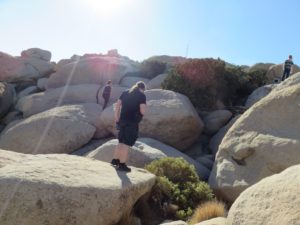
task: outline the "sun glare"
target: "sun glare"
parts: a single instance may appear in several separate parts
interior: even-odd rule
[[[112,15],[117,13],[121,10],[126,8],[129,4],[130,4],[135,0],[83,0],[86,5],[95,13],[100,16],[107,16]]]

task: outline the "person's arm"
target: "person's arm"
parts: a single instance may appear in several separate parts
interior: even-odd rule
[[[119,99],[116,104],[115,113],[115,121],[116,123],[119,122],[120,117],[120,113],[122,104],[122,101]]]
[[[143,117],[146,111],[146,104],[140,104],[140,112]]]

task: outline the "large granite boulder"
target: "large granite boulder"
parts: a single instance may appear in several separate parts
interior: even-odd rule
[[[237,120],[240,116],[241,115],[238,115],[233,118],[223,127],[210,139],[209,143],[209,147],[211,151],[215,156],[218,151],[219,147],[223,139],[227,132]]]
[[[160,89],[162,88],[162,84],[168,75],[169,74],[162,74],[158,75],[152,79],[147,83],[147,88],[148,90],[155,89]]]
[[[300,182],[300,167],[298,164],[297,166],[293,166],[280,173],[264,179],[241,193],[230,209],[227,220],[227,225],[241,225],[239,224],[248,225],[260,224],[277,225],[277,224],[284,225],[298,225],[300,220],[300,188],[299,190]]]
[[[80,106],[58,107],[32,116],[26,119],[15,121],[9,124],[1,134],[0,139],[0,148],[7,149],[24,153],[30,153],[34,154],[41,153],[69,153],[79,148],[90,141],[95,134],[96,130],[95,120],[97,119],[97,108],[94,107],[93,105]]]
[[[46,61],[50,62],[51,58],[52,55],[50,51],[39,49],[41,48],[31,48],[26,50],[25,50],[21,52],[21,56],[26,57],[31,57]]]
[[[38,78],[37,85],[37,86],[40,90],[45,91],[47,86],[47,83],[49,78],[40,78],[39,80]]]
[[[9,112],[8,112],[5,117],[2,118],[1,122],[2,124],[7,125],[13,121],[16,120],[23,119],[23,116],[21,112],[16,110],[14,110]]]
[[[159,225],[187,225],[187,223],[183,221],[179,220],[180,221],[173,221],[160,223]]]
[[[148,164],[154,160],[159,159],[165,157],[181,157],[185,159],[189,163],[195,166],[197,172],[199,176],[203,179],[207,179],[209,175],[210,171],[204,166],[199,163],[183,153],[171,147],[153,139],[149,138],[141,138],[137,140],[134,146],[130,148],[128,160],[128,164],[137,167],[144,168]],[[114,150],[118,143],[119,142],[115,139],[102,145],[95,150],[87,154],[87,157],[107,162],[110,162],[113,157]]]
[[[59,88],[48,90],[44,92],[31,95],[21,98],[17,103],[16,108],[24,113],[24,118],[44,111],[58,106],[71,104],[90,103],[97,103],[97,93],[100,88],[102,88],[98,85],[88,84],[81,84],[83,85],[66,86]]]
[[[0,82],[0,119],[4,116],[5,116],[14,102],[15,91],[14,90],[13,86],[9,84]]]
[[[122,218],[130,214],[134,205],[140,197],[150,191],[155,181],[155,176],[144,170],[133,168],[131,173],[118,172],[111,166],[107,163],[76,156],[66,155],[27,155],[21,160],[22,154],[16,154],[15,159],[12,155],[7,158],[13,158],[5,161],[5,166],[1,166],[2,156],[6,157],[7,151],[0,151],[0,202],[5,203],[0,206],[1,211],[0,224],[19,225],[32,225],[39,224],[56,225],[60,224],[85,225],[107,225],[118,224]]]
[[[268,85],[267,85],[260,87],[256,89],[249,95],[245,104],[245,106],[249,108],[250,107],[263,98],[269,94],[277,85],[275,84],[270,84]]]
[[[227,222],[226,218],[222,217],[219,217],[211,219],[195,224],[196,225],[230,225]]]
[[[39,92],[39,90],[37,86],[30,86],[23,90],[18,93],[17,94],[17,99],[19,99],[35,93]]]
[[[237,198],[242,191],[266,177],[280,172],[289,167],[300,163],[300,156],[299,152],[300,144],[300,114],[298,113],[300,109],[300,83],[277,89],[275,89],[267,96],[258,102],[245,112],[234,124],[226,134],[219,148],[213,170],[210,176],[209,182],[212,188],[224,198],[232,202]]]
[[[71,62],[58,67],[57,72],[51,75],[49,79],[47,84],[47,88],[55,88],[67,85],[92,84],[96,84],[101,85],[105,84],[108,80],[112,80],[113,84],[118,84],[122,78],[126,73],[133,72],[137,71],[137,63],[125,57],[119,57],[98,55],[94,56],[81,57],[78,57],[77,60]]]
[[[35,80],[41,77],[46,76],[50,74],[54,71],[54,65],[45,59],[49,59],[49,54],[47,57],[47,53],[42,53],[43,50],[34,52],[33,50],[28,50],[23,53],[21,57],[14,57],[5,53],[0,52],[0,81],[15,82]]]
[[[217,110],[212,112],[211,112],[206,116],[203,118],[204,126],[204,133],[208,134],[209,135],[215,134],[217,132],[229,121],[232,116],[232,114],[230,111],[226,110]]]
[[[187,97],[178,93],[172,91],[155,89],[156,90],[150,90],[145,92],[147,100],[147,111],[140,125],[140,136],[149,137],[160,141],[181,150],[185,149],[192,145],[202,132],[203,127],[203,123],[197,113],[193,106]],[[110,106],[104,110],[100,117],[105,124],[107,129],[116,135],[114,116],[114,107]]]

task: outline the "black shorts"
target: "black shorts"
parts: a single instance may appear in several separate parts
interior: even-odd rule
[[[119,124],[119,128],[120,128],[118,136],[119,143],[125,144],[125,145],[129,146],[133,146],[135,143],[138,137],[139,128],[138,123],[127,122],[125,121],[120,121]]]

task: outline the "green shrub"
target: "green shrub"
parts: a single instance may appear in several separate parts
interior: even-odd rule
[[[245,72],[243,68],[243,67],[236,66],[234,67],[228,67],[225,69],[224,80],[225,80],[223,88],[223,93],[226,93],[226,103],[232,105],[230,104],[235,104],[238,99],[242,99],[247,97],[250,94],[257,88],[265,84],[266,82],[266,70],[261,69],[249,72]]]
[[[178,64],[174,69],[169,72],[167,77],[162,85],[163,88],[177,92],[187,96],[196,108],[203,110],[215,110],[217,100],[220,100],[227,105],[242,104],[246,97],[255,89],[265,84],[267,79],[266,74],[267,71],[263,69],[252,70],[247,73],[243,66],[237,66],[226,63],[220,59],[191,59],[182,64]]]
[[[149,59],[144,61],[141,63],[141,73],[142,77],[146,78],[151,79],[160,74],[164,73],[164,72],[166,68],[166,63],[157,60],[153,60]]]
[[[196,206],[202,202],[207,201],[213,199],[213,194],[210,188],[207,183],[200,181],[194,166],[189,164],[182,158],[175,158],[167,157],[154,161],[145,167],[146,169],[157,176],[156,183],[152,189],[151,198],[159,209],[163,210],[164,203],[169,203],[178,206],[177,210],[173,216],[177,217],[179,219],[185,219],[192,215],[193,211]]]
[[[224,81],[222,76],[225,70],[225,65],[224,61],[220,60],[210,59],[191,59],[184,63],[178,65],[172,70],[169,73],[162,85],[163,88],[177,92],[187,96],[191,101],[195,107],[208,110],[214,109],[217,100],[221,97],[222,93],[220,90]]]

